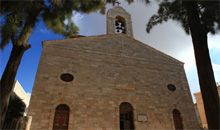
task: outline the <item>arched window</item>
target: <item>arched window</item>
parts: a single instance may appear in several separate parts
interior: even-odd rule
[[[115,33],[126,33],[126,23],[124,18],[120,16],[117,16],[115,19]]]
[[[68,129],[69,115],[70,110],[68,106],[64,104],[61,104],[57,106],[56,109],[55,113],[53,126],[53,130],[58,130],[63,129],[61,130],[66,130]]]
[[[183,130],[183,127],[182,120],[180,112],[176,109],[174,109],[173,112],[173,116],[175,128],[177,130]]]
[[[124,103],[126,102],[122,103],[121,102],[119,109],[120,107],[120,114],[119,112],[120,116],[120,130],[134,130],[133,114],[133,110],[132,106],[128,103]]]

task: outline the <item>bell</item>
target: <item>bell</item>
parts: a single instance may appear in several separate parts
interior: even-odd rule
[[[116,29],[119,30],[122,28],[118,26],[117,25]]]
[[[119,18],[118,21],[120,24],[122,22]]]
[[[117,33],[119,33],[121,31],[117,29]]]

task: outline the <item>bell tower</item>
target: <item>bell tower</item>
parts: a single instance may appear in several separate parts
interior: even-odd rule
[[[112,34],[123,33],[129,36],[133,37],[133,33],[132,26],[131,16],[126,10],[119,6],[117,6],[113,8],[108,10],[107,15],[107,34]]]

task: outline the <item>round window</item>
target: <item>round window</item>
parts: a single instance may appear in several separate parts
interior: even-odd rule
[[[60,76],[60,77],[62,81],[69,82],[73,81],[74,77],[73,75],[68,73],[65,73]]]
[[[172,84],[168,84],[167,87],[170,91],[175,91],[176,90],[176,86]]]

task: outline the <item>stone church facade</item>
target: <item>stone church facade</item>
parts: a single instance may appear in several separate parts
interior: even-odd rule
[[[127,129],[134,130],[170,129],[168,130],[183,129],[199,129],[198,124],[189,88],[183,66],[183,63],[145,44],[138,41],[133,38],[131,19],[130,14],[119,6],[109,9],[107,16],[107,35],[82,37],[47,41],[43,41],[43,49],[35,81],[28,113],[32,118],[31,130],[47,130],[58,129],[81,130],[122,130]]]

